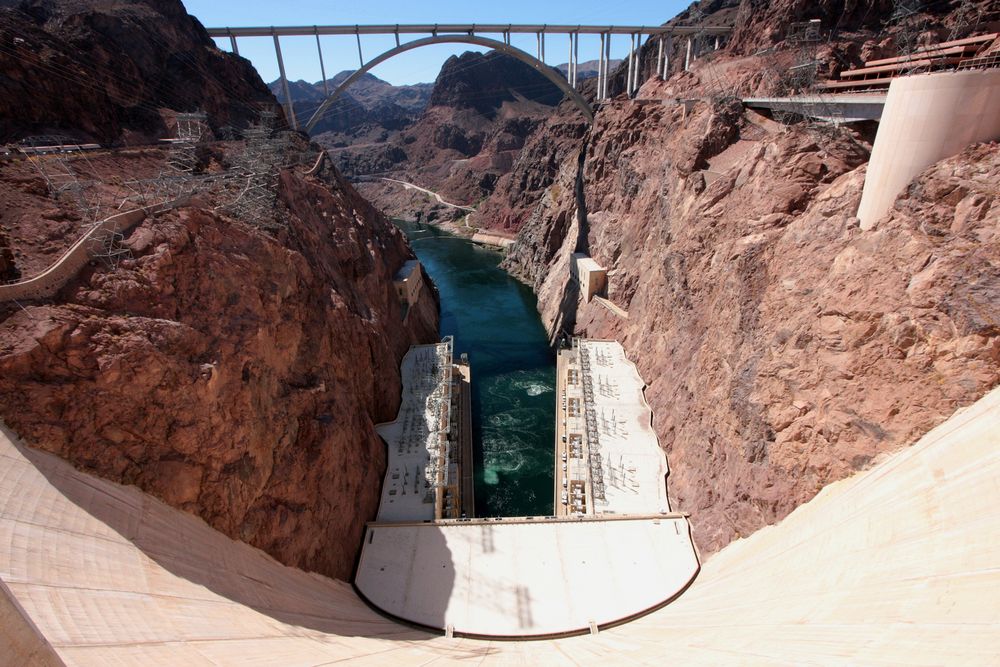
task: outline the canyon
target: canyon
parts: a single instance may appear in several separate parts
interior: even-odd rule
[[[667,80],[652,75],[657,57],[651,43],[639,52],[642,86],[633,100],[624,95],[624,67],[611,74],[612,99],[600,106],[593,126],[530,68],[495,54],[466,54],[447,61],[433,89],[413,90],[408,103],[361,95],[345,102],[341,119],[366,109],[365,123],[326,127],[315,143],[294,136],[276,184],[275,223],[260,228],[233,217],[223,193],[209,192],[140,224],[124,239],[131,256],[115,269],[91,265],[52,299],[4,306],[0,322],[0,417],[32,446],[54,453],[83,471],[137,487],[292,566],[348,580],[364,524],[375,512],[385,453],[373,425],[391,417],[399,400],[399,361],[409,346],[438,336],[438,305],[430,288],[404,319],[391,282],[396,269],[415,254],[387,216],[411,211],[432,222],[464,215],[385,181],[347,181],[390,171],[475,211],[472,226],[516,238],[503,266],[534,289],[550,337],[564,333],[619,340],[645,379],[657,437],[667,452],[671,505],[692,514],[695,540],[704,555],[780,520],[831,483],[869,468],[984,395],[1000,381],[998,151],[995,143],[977,144],[924,170],[872,230],[861,232],[855,216],[873,139],[872,125],[834,127],[767,117],[740,106],[739,95],[783,92],[771,73],[781,58],[762,51],[782,46],[782,24],[809,16],[808,3],[712,0],[673,20],[736,23],[731,41],[684,70],[676,43]],[[168,152],[154,141],[174,135],[177,113],[203,109],[216,139],[200,151],[198,173],[222,173],[234,165],[245,144],[238,138],[265,111],[282,111],[247,60],[222,53],[178,2],[84,3],[29,0],[0,7],[0,37],[38,45],[33,54],[0,50],[0,138],[12,142],[37,134],[61,134],[123,148],[94,154],[80,175],[121,186],[126,177],[155,177]],[[30,162],[9,160],[0,165],[0,275],[7,279],[36,275],[67,249],[85,220],[71,202],[54,201]],[[819,16],[839,32],[817,49],[827,74],[897,48],[882,3],[820,3]],[[570,278],[570,255],[583,251],[608,270],[609,286],[602,299],[585,301]],[[925,40],[941,39],[958,22],[953,13],[937,13]],[[317,101],[314,83],[292,93]],[[594,82],[584,81],[580,90],[594,102]]]
[[[846,122],[760,109],[744,97],[792,95],[819,80],[929,44],[1000,29],[1000,9],[987,0],[924,4],[866,0],[700,0],[669,21],[672,26],[733,26],[726,39],[643,43],[633,64],[641,85],[632,90],[625,63],[610,72],[607,98],[586,75],[578,88],[594,111],[592,120],[531,66],[493,52],[448,58],[435,84],[396,87],[367,75],[312,138],[299,131],[247,59],[222,51],[178,0],[0,0],[0,471],[0,665],[209,664],[652,664],[995,664],[1000,656],[997,605],[1000,471],[1000,163],[996,55],[981,72],[906,73],[903,81],[965,81],[968,107],[939,105],[931,87],[915,98],[954,117],[961,147],[924,162],[883,211],[856,216],[886,167],[912,168],[891,151],[927,141],[916,106],[900,114],[895,80],[880,121]],[[454,481],[469,478],[468,459],[475,459],[475,518],[455,507]],[[325,84],[292,84],[294,109],[304,113],[321,102]],[[819,19],[820,38],[795,37],[796,21]],[[509,242],[503,253],[476,245],[475,231]],[[887,145],[884,127],[905,127],[903,142]]]

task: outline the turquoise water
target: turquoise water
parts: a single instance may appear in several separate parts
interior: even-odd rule
[[[475,503],[477,516],[520,516],[552,514],[555,365],[545,331],[536,310],[536,300],[531,290],[498,267],[502,255],[427,224],[395,221],[407,235],[414,250],[441,294],[441,336],[454,335],[455,355],[468,352],[472,374],[475,468]]]

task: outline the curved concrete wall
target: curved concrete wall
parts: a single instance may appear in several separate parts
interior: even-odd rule
[[[898,78],[891,83],[871,155],[858,215],[862,229],[870,229],[892,206],[900,192],[924,169],[940,160],[958,153],[970,144],[1000,138],[1000,68],[978,70],[921,74]]]
[[[15,300],[50,298],[81,270],[92,258],[90,242],[107,230],[123,233],[132,229],[147,217],[179,205],[179,200],[155,206],[131,210],[111,216],[95,224],[55,262],[43,272],[31,278],[18,282],[0,286],[0,302]]]
[[[350,665],[615,665],[823,664],[1000,665],[1000,438],[1000,388],[876,467],[830,486],[778,524],[735,543],[710,558],[692,587],[673,603],[641,619],[589,636],[545,641],[495,642],[434,636],[393,623],[364,606],[349,585],[282,566],[258,550],[220,535],[197,518],[173,509],[137,490],[87,476],[56,457],[21,446],[13,434],[0,428],[0,577],[27,617],[67,665],[141,664],[146,665],[260,664],[311,665],[351,660]],[[7,644],[0,653],[17,665],[22,644]]]

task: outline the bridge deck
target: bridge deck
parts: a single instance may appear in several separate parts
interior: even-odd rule
[[[590,34],[647,34],[696,35],[726,35],[732,31],[732,26],[690,26],[592,25],[522,24],[397,24],[298,26],[276,26],[212,27],[206,29],[209,35],[216,38],[237,37],[302,36],[327,35],[404,34],[456,34],[492,33],[563,34],[569,33]]]

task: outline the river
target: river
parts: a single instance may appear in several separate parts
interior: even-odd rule
[[[552,514],[555,365],[544,328],[536,310],[536,298],[531,290],[498,267],[503,255],[430,225],[396,220],[396,224],[406,233],[416,254],[439,291],[441,302],[440,336],[453,335],[455,354],[468,353],[471,366],[475,477],[476,516],[524,516]]]

